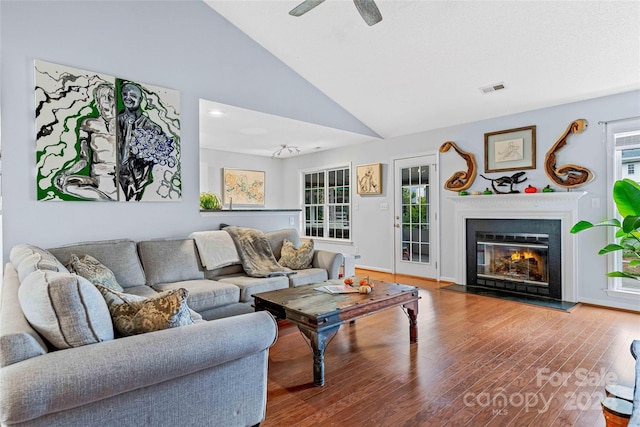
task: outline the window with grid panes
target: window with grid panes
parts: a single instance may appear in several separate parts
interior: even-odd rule
[[[613,149],[613,155],[609,156],[610,162],[609,170],[614,173],[610,180],[611,181],[627,178],[640,183],[640,179],[635,173],[635,164],[640,162],[640,119],[619,120],[607,126],[607,145]],[[610,258],[609,271],[622,271],[633,274],[640,274],[640,268],[630,266],[629,261],[636,258],[632,252],[622,252],[614,252]],[[640,293],[640,280],[624,278],[610,278],[608,289],[613,290],[620,290],[628,292]],[[609,202],[609,212],[617,212],[611,196]],[[610,240],[616,237],[610,234]]]
[[[349,167],[334,168],[304,173],[304,214],[305,236],[310,237],[316,237],[345,240],[350,239],[350,171]]]

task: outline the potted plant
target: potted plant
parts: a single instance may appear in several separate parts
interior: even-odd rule
[[[622,219],[622,223],[616,218],[604,220],[600,223],[594,224],[587,221],[580,221],[574,225],[570,232],[574,234],[594,227],[614,227],[618,229],[615,236],[619,243],[609,243],[597,253],[601,255],[617,251],[623,251],[623,260],[629,260],[627,271],[617,271],[608,273],[607,277],[619,277],[640,280],[640,184],[630,179],[623,179],[615,182],[613,188],[613,197],[618,212]]]
[[[200,195],[200,210],[222,210],[222,205],[219,198],[216,194],[209,192],[202,192]]]

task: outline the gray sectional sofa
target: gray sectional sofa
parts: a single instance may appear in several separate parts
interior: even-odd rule
[[[126,294],[152,297],[160,292],[183,288],[188,291],[187,303],[196,321],[189,325],[102,341],[70,348],[56,349],[26,319],[19,296],[20,286],[30,272],[9,262],[5,267],[0,304],[0,422],[4,425],[54,426],[194,425],[243,426],[259,424],[265,417],[268,350],[277,338],[277,324],[270,314],[252,310],[253,294],[261,292],[337,278],[342,259],[340,254],[319,250],[314,251],[312,266],[289,276],[248,277],[239,262],[217,268],[204,268],[194,238],[143,241],[117,240],[80,243],[46,250],[64,266],[72,255],[90,255],[110,269]],[[284,238],[300,245],[297,230],[288,229],[265,233],[275,258],[279,258]],[[89,300],[77,303],[88,310]],[[39,257],[40,265],[36,268],[48,268]],[[72,273],[54,273],[64,276]]]

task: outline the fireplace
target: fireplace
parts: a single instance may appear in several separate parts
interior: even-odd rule
[[[559,300],[562,300],[561,249],[561,221],[541,219],[502,219],[470,218],[466,221],[466,245],[467,285],[483,287]]]
[[[475,286],[470,279],[469,270],[474,271],[473,277],[477,277],[478,267],[478,250],[474,231],[473,243],[469,243],[467,230],[468,220],[491,220],[498,228],[493,230],[500,240],[514,240],[518,243],[534,244],[526,241],[532,238],[546,240],[536,235],[549,235],[549,246],[547,254],[547,268],[548,298],[561,300],[567,302],[577,302],[578,288],[577,240],[571,234],[569,230],[578,220],[578,200],[587,193],[578,191],[564,192],[551,193],[519,194],[501,194],[473,196],[455,196],[445,198],[443,210],[448,209],[447,202],[453,210],[453,215],[442,215],[442,229],[452,229],[454,233],[453,244],[453,257],[440,259],[447,269],[455,272],[455,276],[442,278],[457,284]],[[537,295],[545,296],[544,280],[539,281],[543,283],[530,283],[529,285],[536,288]],[[561,229],[548,231],[545,227],[553,223]],[[548,224],[543,226],[528,227],[531,223]],[[513,228],[505,224],[516,224],[520,230]],[[498,290],[502,283],[502,279],[495,286]],[[498,245],[493,245],[494,255]],[[468,256],[468,250],[474,254]],[[512,220],[523,221],[519,223]]]

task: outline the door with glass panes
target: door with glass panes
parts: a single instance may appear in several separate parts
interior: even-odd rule
[[[437,180],[435,171],[436,155],[427,155],[423,156],[394,160],[394,176],[395,197],[394,218],[395,242],[394,246],[395,258],[395,273],[422,277],[437,278],[437,235],[436,230],[437,194]]]

